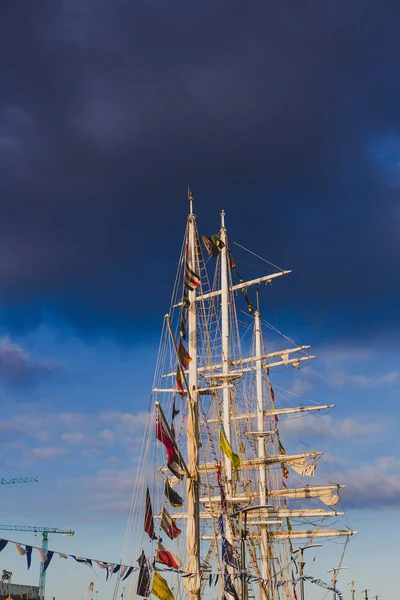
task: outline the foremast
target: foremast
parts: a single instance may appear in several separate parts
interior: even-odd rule
[[[188,465],[189,476],[186,482],[187,520],[186,543],[188,556],[187,571],[193,576],[184,579],[184,585],[190,595],[190,600],[200,600],[200,535],[199,504],[199,435],[198,412],[198,371],[197,316],[197,305],[196,301],[197,287],[188,290],[189,307],[188,312],[188,350],[192,359],[189,365],[188,386],[187,443]],[[197,248],[195,217],[193,210],[194,195],[188,188],[188,196],[190,207],[188,219],[188,236],[186,256],[186,264],[194,273],[197,269]]]

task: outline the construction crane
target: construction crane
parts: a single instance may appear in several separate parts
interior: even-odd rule
[[[17,477],[15,478],[0,478],[0,484],[10,484],[23,483],[27,483],[38,482],[38,478],[36,477]]]
[[[42,533],[42,549],[45,554],[48,548],[48,534],[58,534],[70,536],[74,536],[76,531],[70,530],[64,530],[55,528],[28,526],[6,525],[0,525],[0,530],[19,531],[24,531],[38,533]],[[44,600],[45,594],[46,571],[44,569],[46,563],[40,562],[39,591],[40,599]]]

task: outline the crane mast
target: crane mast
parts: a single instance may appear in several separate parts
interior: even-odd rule
[[[28,526],[8,525],[0,524],[0,530],[15,531],[23,531],[37,533],[42,533],[42,549],[45,555],[47,553],[48,545],[48,534],[59,534],[69,536],[74,536],[76,531],[70,530],[66,530],[55,528]],[[39,587],[40,600],[44,600],[45,596],[45,586],[46,578],[45,563],[41,562],[40,564]]]

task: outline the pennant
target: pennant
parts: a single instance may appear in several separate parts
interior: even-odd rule
[[[200,283],[200,278],[189,266],[187,261],[186,259],[185,266],[184,279],[184,283],[187,289],[191,291],[195,290],[199,285]]]
[[[177,367],[176,376],[176,384],[178,392],[179,393],[181,397],[186,395],[186,393],[183,386],[183,379],[181,371],[179,364]]]
[[[171,423],[171,427],[170,425],[171,432],[175,440],[175,433],[174,420],[176,416],[180,414],[180,412],[176,407],[176,398],[174,395],[173,400],[172,412]]]
[[[165,532],[168,536],[172,540],[178,537],[182,532],[176,525],[175,521],[168,512],[165,508],[163,508],[161,518],[161,527]]]
[[[286,455],[287,455],[287,453],[282,444],[279,438],[278,439],[278,443],[279,449],[281,453],[281,454]]]
[[[53,551],[47,551],[47,560],[45,564],[43,569],[43,573],[45,573],[53,557],[54,553]]]
[[[188,186],[188,200],[190,201],[194,201],[195,197],[193,192]]]
[[[89,559],[81,557],[77,557],[73,555],[70,555],[73,559],[79,563],[87,565],[85,566],[93,567],[91,558]]]
[[[147,486],[146,491],[146,506],[145,511],[144,530],[149,536],[151,541],[157,539],[157,536],[155,535],[153,514],[150,495],[149,489]]]
[[[171,488],[168,478],[166,477],[164,490],[164,494],[171,505],[176,508],[179,508],[183,506],[183,500],[176,491]]]
[[[183,298],[182,300],[183,308],[188,309],[189,309],[190,305],[190,301],[187,294],[187,290],[185,288],[183,291]]]
[[[281,463],[282,476],[286,479],[289,477],[289,471],[285,463]]]
[[[180,363],[183,367],[184,369],[188,369],[189,365],[192,360],[191,356],[190,355],[186,350],[183,344],[180,339],[178,347],[178,354]]]
[[[218,523],[220,531],[220,534],[223,536],[225,534],[224,525],[224,521],[222,513],[218,518]]]
[[[161,600],[175,600],[166,580],[156,571],[154,573],[153,582],[152,586],[151,593]]]
[[[122,578],[122,572],[121,575],[122,580],[121,578],[122,582],[123,581],[128,578],[134,569],[134,567],[130,566],[132,567],[129,567],[125,575]]]
[[[45,562],[47,561],[47,557],[43,550],[41,548],[37,548],[39,557],[40,558],[40,562]]]
[[[179,411],[176,407],[176,399],[175,397],[173,401],[172,414],[172,420],[174,420],[176,416],[180,414],[180,409]]]
[[[26,550],[23,548],[22,548],[21,544],[14,542],[14,545],[18,554],[21,556],[25,555],[26,554]]]
[[[180,337],[184,340],[186,340],[187,328],[186,316],[185,311],[182,311],[181,321],[180,326]]]
[[[226,538],[224,535],[222,538],[222,559],[227,565],[239,570],[239,565],[235,549]]]
[[[202,240],[207,251],[210,256],[217,257],[222,249],[225,245],[221,240],[219,234],[209,236],[202,236]]]
[[[27,570],[29,570],[31,565],[32,547],[32,546],[27,545],[25,546],[26,550],[27,568]]]
[[[217,469],[217,479],[220,491],[221,501],[221,507],[222,511],[227,509],[226,497],[224,487],[222,481],[222,468],[221,463],[219,463]]]
[[[227,438],[222,424],[220,424],[220,442],[219,447],[221,450],[232,463],[233,466],[236,472],[241,463],[241,459],[239,455],[233,452],[232,448]]]
[[[143,549],[142,553],[137,562],[139,563],[140,570],[137,587],[137,595],[143,597],[148,598],[150,595],[150,572],[146,557],[145,557]]]
[[[181,567],[182,563],[179,558],[174,555],[170,552],[160,543],[159,544],[155,556],[155,560],[159,563],[164,564],[171,568],[178,569]]]
[[[275,409],[275,396],[273,388],[271,384],[270,385],[270,393],[272,408]],[[275,422],[279,422],[279,417],[276,413],[274,416],[274,418]]]
[[[225,573],[224,576],[224,590],[228,595],[228,597],[233,598],[235,599],[233,600],[239,600],[239,598],[232,582],[230,574]]]
[[[8,543],[8,540],[0,539],[0,552],[5,548]]]
[[[112,572],[115,573],[116,573],[120,570],[121,566],[122,565],[119,564],[115,565]]]

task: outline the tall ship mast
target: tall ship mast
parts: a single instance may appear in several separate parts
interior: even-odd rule
[[[290,425],[294,419],[333,409],[330,404],[296,404],[297,395],[281,383],[291,372],[296,373],[314,357],[308,352],[309,346],[297,345],[263,318],[262,302],[273,281],[291,272],[279,269],[245,281],[239,273],[229,242],[224,211],[220,214],[220,228],[218,234],[200,236],[193,211],[194,194],[188,189],[189,212],[170,306],[164,320],[149,410],[138,467],[124,549],[124,553],[138,562],[138,569],[125,592],[130,598],[150,597],[197,600],[230,598],[272,600],[304,599],[306,582],[333,588],[304,574],[304,549],[327,538],[342,538],[346,541],[357,532],[337,524],[343,514],[336,510],[342,485],[316,478],[316,471],[322,452],[293,447]]]

